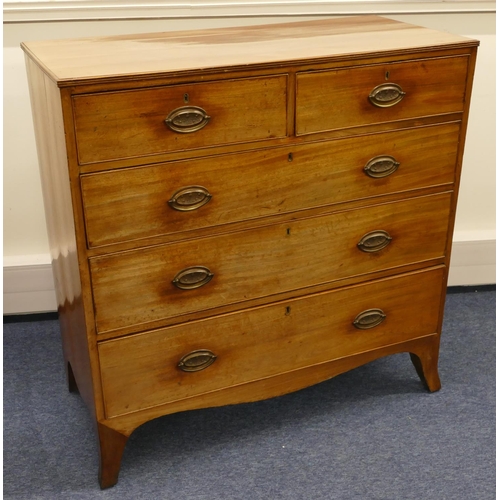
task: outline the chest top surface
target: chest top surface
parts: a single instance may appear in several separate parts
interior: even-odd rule
[[[169,73],[202,72],[209,69],[245,68],[251,65],[265,66],[285,62],[296,64],[306,61],[336,58],[341,59],[359,57],[365,54],[383,55],[471,46],[479,44],[474,40],[376,16],[357,16],[343,18],[254,26],[186,31],[126,35],[59,40],[28,42],[22,44],[23,50],[61,87],[87,83],[97,80],[118,80],[132,78],[136,75],[159,75]]]

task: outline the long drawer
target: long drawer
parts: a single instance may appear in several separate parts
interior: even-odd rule
[[[147,89],[88,94],[73,97],[73,104],[78,155],[81,164],[140,156],[148,156],[162,153],[286,136],[286,116],[287,75],[273,76],[198,83],[190,83]]]
[[[100,333],[132,326],[137,330],[145,328],[148,323],[198,311],[214,310],[218,307],[334,281],[339,279],[397,267],[407,264],[440,258],[444,255],[447,239],[451,192],[438,194],[311,218],[244,231],[197,239],[92,258],[90,262],[97,330]]]
[[[459,123],[448,124],[284,148],[190,160],[83,175],[81,181],[88,245],[94,247],[131,240],[216,226],[319,206],[453,182],[458,143]]]
[[[462,111],[464,106],[465,86],[468,63],[468,56],[429,59],[318,71],[308,72],[297,75],[296,134],[300,135],[323,131],[360,126]]]
[[[428,271],[410,274],[252,309],[114,340],[101,342],[98,346],[106,414],[108,418],[271,376],[437,332],[443,276],[443,267]]]

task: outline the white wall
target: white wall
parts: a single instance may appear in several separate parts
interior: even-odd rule
[[[55,310],[48,246],[23,53],[19,47],[20,41],[228,26],[306,19],[325,13],[375,13],[408,22],[476,38],[481,42],[477,64],[455,235],[450,284],[495,283],[495,2],[381,2],[375,1],[274,3],[255,0],[240,6],[227,0],[222,0],[217,6],[200,3],[198,7],[166,8],[166,1],[136,7],[128,0],[103,2],[84,0],[79,2],[85,9],[71,10],[72,0],[62,2],[58,8],[52,1],[4,2],[4,313],[16,313]],[[176,19],[136,19],[155,16],[184,16]],[[60,18],[79,20],[50,22],[43,20]],[[135,19],[112,19],[131,16]],[[92,19],[111,18],[98,21]]]

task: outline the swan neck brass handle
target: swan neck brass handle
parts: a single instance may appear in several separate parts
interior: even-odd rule
[[[374,309],[369,309],[362,312],[357,315],[352,324],[358,329],[368,329],[373,328],[381,324],[385,320],[386,316],[383,310],[376,308],[372,308]]]
[[[400,102],[406,94],[398,84],[392,83],[385,83],[375,87],[371,92],[368,97],[371,103],[376,106],[384,108],[393,106]]]
[[[183,356],[178,362],[177,367],[181,370],[185,372],[195,372],[203,370],[213,364],[217,357],[212,351],[205,349],[200,349],[191,352]]]
[[[190,290],[199,288],[210,282],[214,275],[207,267],[201,266],[194,266],[184,269],[177,273],[172,282],[177,288],[184,290]]]
[[[196,106],[185,106],[176,109],[171,112],[164,121],[165,123],[172,131],[180,133],[191,133],[200,130],[208,124],[210,117],[204,109]]]
[[[389,245],[392,240],[392,238],[389,233],[383,230],[376,230],[368,233],[363,236],[357,245],[360,250],[364,252],[370,253],[377,252],[383,249]]]
[[[365,166],[364,169],[365,174],[373,178],[382,178],[387,177],[395,172],[401,164],[393,157],[388,155],[380,155],[382,156],[377,156],[368,161]]]
[[[180,189],[174,193],[168,203],[172,209],[183,212],[195,210],[202,207],[211,200],[212,196],[206,188],[202,186],[188,186]]]

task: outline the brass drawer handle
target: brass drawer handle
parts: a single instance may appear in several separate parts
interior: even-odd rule
[[[179,360],[178,364],[178,368],[185,372],[194,372],[203,370],[210,366],[217,358],[217,357],[212,351],[204,349],[199,349],[191,352],[185,355]]]
[[[168,203],[171,208],[182,212],[195,210],[205,205],[211,200],[212,196],[207,189],[202,186],[188,186],[180,189],[174,193]]]
[[[172,111],[165,120],[166,125],[173,131],[181,133],[191,133],[199,130],[206,126],[210,119],[210,116],[202,108],[194,106],[187,106],[178,108]]]
[[[387,177],[396,171],[399,167],[400,163],[396,161],[394,157],[390,156],[377,156],[368,161],[364,168],[364,172],[370,177],[375,178],[382,178]]]
[[[358,243],[358,248],[363,251],[368,253],[377,252],[388,246],[392,240],[392,237],[386,231],[382,230],[376,230],[368,233],[364,235]]]
[[[374,309],[369,309],[362,312],[357,315],[352,324],[359,329],[368,329],[376,327],[384,321],[386,317],[385,313],[381,309],[373,308]]]
[[[406,94],[398,84],[390,83],[385,83],[375,87],[368,96],[371,103],[378,107],[390,107],[396,104],[401,101]]]
[[[213,278],[214,274],[207,268],[203,266],[193,266],[180,271],[174,278],[171,282],[178,288],[184,290],[188,290],[195,289],[201,287],[209,282]]]

